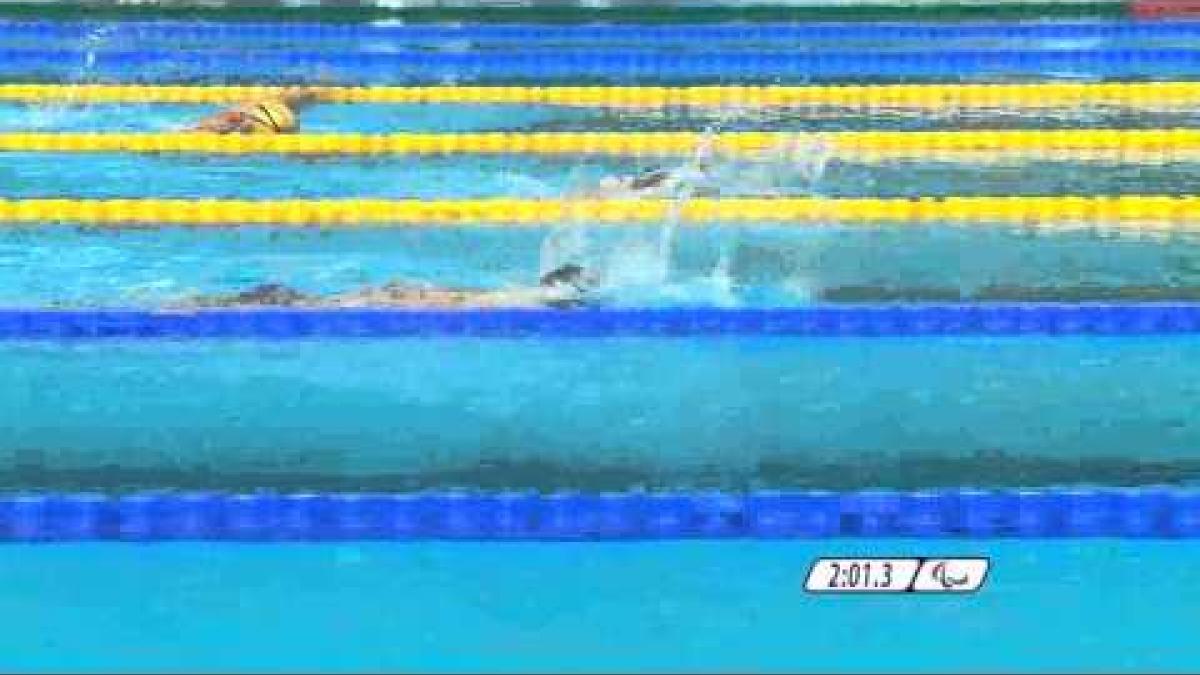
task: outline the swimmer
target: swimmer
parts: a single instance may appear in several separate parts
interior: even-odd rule
[[[586,198],[600,199],[675,198],[697,196],[710,196],[717,191],[716,184],[722,182],[715,177],[713,158],[713,136],[706,136],[701,142],[694,157],[687,163],[672,169],[654,168],[639,174],[623,176],[608,176],[601,179],[594,188],[579,195]],[[821,136],[799,135],[762,150],[754,161],[743,167],[733,177],[736,183],[734,189],[773,195],[781,192],[774,182],[792,170],[810,187],[823,176],[827,165],[834,153],[830,142]]]
[[[209,116],[189,128],[189,131],[223,134],[272,134],[291,133],[298,129],[298,112],[305,106],[315,101],[318,97],[315,90],[306,88],[294,88],[244,103]]]
[[[280,284],[263,284],[235,294],[197,297],[172,306],[172,309],[250,308],[257,307],[324,308],[398,308],[421,309],[544,308],[569,309],[585,305],[589,281],[583,267],[568,263],[544,275],[537,286],[500,290],[422,287],[393,282],[377,287],[368,287],[349,292],[325,296],[309,295]]]
[[[591,198],[608,199],[669,198],[691,193],[708,178],[709,167],[705,165],[691,165],[675,169],[654,168],[635,175],[617,176],[606,176],[599,181],[594,189],[586,191],[580,196]]]
[[[606,176],[599,181],[594,189],[586,191],[580,195],[586,198],[607,199],[668,198],[690,196],[703,189],[711,182],[712,168],[713,140],[710,135],[701,140],[695,154],[689,162],[673,169],[654,168],[635,175],[619,176]]]

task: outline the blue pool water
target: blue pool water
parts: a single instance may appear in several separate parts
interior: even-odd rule
[[[1191,337],[1038,337],[1024,338],[699,338],[22,342],[0,343],[0,490],[392,490],[460,488],[566,490],[815,488],[820,489],[1199,485],[1197,343]],[[0,569],[0,670],[634,671],[676,669],[780,671],[1194,670],[1197,547],[1185,541],[1056,540],[1004,541],[837,540],[615,543],[125,544],[3,545]],[[191,296],[275,282],[322,294],[391,281],[494,288],[528,285],[558,263],[579,260],[599,275],[598,302],[619,307],[796,307],[838,301],[887,288],[973,293],[999,284],[1055,290],[1104,287],[1200,288],[1200,249],[1194,236],[1117,236],[1094,230],[1048,234],[957,222],[888,229],[725,225],[604,228],[583,221],[548,227],[361,230],[160,228],[107,232],[58,223],[0,231],[0,307],[156,307]],[[377,198],[561,197],[602,179],[683,160],[508,156],[301,158],[257,156],[7,153],[0,168],[2,198]],[[628,111],[549,106],[317,104],[302,117],[306,132],[360,132],[1153,128],[1196,126],[1196,113],[1077,109],[1040,114],[1011,111],[680,110]],[[721,165],[717,196],[774,193],[838,197],[1194,193],[1196,164],[1026,162],[981,166],[912,162],[859,165],[834,159],[815,177],[777,166]],[[801,592],[805,572],[817,555],[992,555],[992,578],[981,594],[969,597],[815,597]],[[0,131],[171,131],[216,109],[198,105],[0,103]],[[99,29],[86,37],[19,38],[0,48],[69,50],[71,54],[39,71],[71,82],[130,75],[95,63],[132,48],[236,55],[247,39],[140,40]],[[992,36],[938,43],[953,49],[1195,49],[1197,35],[1024,41]],[[837,49],[926,50],[926,40],[837,42]],[[515,48],[450,40],[421,46],[432,55]],[[726,50],[829,50],[831,43],[793,44],[724,44]],[[275,37],[253,42],[260,56],[287,54],[296,44]],[[658,42],[648,52],[696,54],[707,44]],[[397,44],[382,39],[359,47],[377,56],[395,52]],[[348,43],[330,38],[304,48],[334,54]],[[588,48],[643,49],[615,39]]]
[[[963,669],[1029,672],[1129,671],[1178,672],[1195,663],[1192,629],[1196,583],[1197,548],[1172,542],[1085,541],[973,543],[861,540],[850,542],[750,542],[559,545],[470,544],[243,546],[206,545],[9,547],[0,566],[0,580],[10,591],[0,596],[0,616],[10,617],[1,641],[5,669],[71,671],[239,670],[278,671],[313,668],[337,672],[398,670],[566,672],[680,670],[959,672]],[[990,584],[980,595],[965,597],[816,597],[800,591],[807,568],[816,556],[930,553],[993,556]]]

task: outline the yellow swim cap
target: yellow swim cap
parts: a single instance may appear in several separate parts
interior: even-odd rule
[[[294,131],[296,127],[296,118],[290,107],[286,103],[276,100],[268,100],[241,106],[238,110],[254,123],[257,132],[266,133],[284,133]]]

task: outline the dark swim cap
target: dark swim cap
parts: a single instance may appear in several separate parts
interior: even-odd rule
[[[580,265],[574,264],[565,264],[542,276],[539,283],[543,286],[552,286],[565,283],[573,285],[578,288],[582,281],[584,270]]]

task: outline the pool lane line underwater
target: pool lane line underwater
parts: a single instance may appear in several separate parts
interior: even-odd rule
[[[593,452],[584,457],[514,456],[502,450],[465,455],[457,461],[413,464],[403,460],[403,442],[395,466],[351,471],[338,461],[322,462],[337,450],[304,450],[243,452],[220,462],[163,457],[130,465],[113,462],[110,457],[140,452],[129,448],[94,462],[79,457],[72,461],[69,447],[50,445],[52,449],[10,448],[0,469],[0,494],[99,492],[110,496],[165,492],[395,494],[433,491],[467,487],[477,492],[604,493],[629,491],[672,492],[822,491],[831,492],[877,491],[926,492],[968,485],[972,490],[1061,489],[1102,486],[1108,489],[1181,489],[1200,484],[1200,458],[1178,457],[1144,458],[1072,453],[1059,457],[984,449],[954,452],[908,449],[901,453],[847,455],[831,446],[825,451],[764,451],[750,443],[739,461],[661,465],[632,458],[618,451]],[[265,460],[275,467],[253,466]]]
[[[1200,39],[1200,24],[1188,21],[1131,22],[1126,20],[1088,19],[1035,23],[961,22],[948,23],[910,22],[867,23],[585,24],[572,25],[525,23],[491,24],[383,24],[277,23],[176,21],[0,21],[0,40],[92,40],[88,48],[104,49],[107,45],[94,39],[98,34],[115,44],[126,40],[216,41],[225,40],[287,40],[286,49],[318,48],[321,41],[339,42],[333,48],[345,50],[347,42],[366,40],[383,42],[390,46],[428,46],[449,41],[480,44],[515,43],[532,50],[544,44],[599,43],[614,41],[636,41],[657,49],[665,43],[702,43],[708,46],[725,43],[773,43],[863,41],[1039,40]]]
[[[773,83],[854,78],[881,81],[892,79],[958,80],[986,76],[1039,77],[1056,74],[1080,77],[1189,77],[1200,75],[1200,50],[1181,48],[1136,49],[1099,47],[1073,50],[982,49],[896,52],[884,51],[714,51],[695,54],[657,53],[623,50],[526,51],[358,53],[326,52],[202,52],[169,50],[90,51],[75,49],[0,49],[0,75],[10,79],[54,77],[68,79],[109,79],[130,82],[184,82],[191,81],[371,84],[439,83],[451,79],[460,82],[540,83],[559,82],[721,82],[733,79],[743,82]]]
[[[122,310],[0,310],[0,341],[61,340],[261,339],[268,340],[311,338],[609,338],[622,337],[667,338],[738,336],[836,338],[843,337],[988,336],[992,337],[1143,336],[1200,334],[1200,303],[1146,304],[989,304],[853,306],[780,309],[657,309],[515,310],[299,309],[210,310],[182,312]]]
[[[0,542],[24,542],[214,540],[219,541],[424,540],[643,540],[755,538],[780,539],[853,537],[962,538],[1026,538],[1085,537],[1200,538],[1200,491],[1147,488],[1135,489],[894,492],[659,492],[567,493],[446,491],[402,494],[147,493],[113,496],[97,493],[42,493],[10,494],[0,497]]]
[[[337,103],[424,104],[491,104],[650,109],[681,107],[793,108],[812,107],[874,111],[901,109],[924,110],[968,109],[1047,110],[1076,107],[1110,107],[1126,109],[1189,109],[1200,106],[1200,82],[1182,81],[1152,82],[1053,82],[1019,83],[774,85],[649,86],[467,86],[463,85],[395,86],[310,86],[320,102]],[[280,94],[280,86],[239,85],[0,83],[0,100],[25,102],[106,103],[193,103],[230,104]]]
[[[257,3],[244,5],[164,5],[160,3],[79,4],[18,1],[0,4],[0,17],[19,20],[126,20],[243,21],[353,23],[380,21],[402,21],[408,23],[502,23],[581,24],[601,22],[645,23],[678,23],[680,18],[677,7],[650,2],[612,5],[571,2],[551,5],[510,4],[482,6],[468,4],[435,6],[369,2],[350,5],[336,1],[286,5]],[[688,7],[689,23],[845,21],[912,21],[1029,20],[1059,18],[1123,18],[1131,15],[1138,4],[1123,0],[994,0],[990,2],[944,0],[933,2],[846,2],[834,4],[812,0],[784,5],[704,4]]]
[[[670,222],[696,226],[716,223],[748,226],[767,224],[806,228],[853,224],[900,228],[920,224],[951,224],[974,227],[1014,226],[1029,231],[1093,231],[1151,235],[1200,231],[1200,195],[1165,195],[925,197],[909,198],[821,198],[803,197],[655,199],[545,198],[272,200],[164,199],[0,199],[0,227],[67,224],[119,229],[134,226],[240,227],[249,226],[352,228],[411,226],[438,226],[523,227],[575,223],[609,227]]]
[[[991,164],[1021,159],[1149,164],[1200,160],[1200,130],[1183,128],[1156,129],[987,130],[925,131],[740,132],[709,134],[683,131],[641,132],[527,132],[408,133],[376,134],[338,133],[267,135],[240,135],[187,132],[145,133],[45,132],[0,133],[0,152],[95,153],[170,153],[376,156],[383,155],[502,155],[658,157],[691,157],[704,148],[717,157],[747,157],[789,162],[793,156],[826,158],[861,163],[876,163],[907,160]]]

